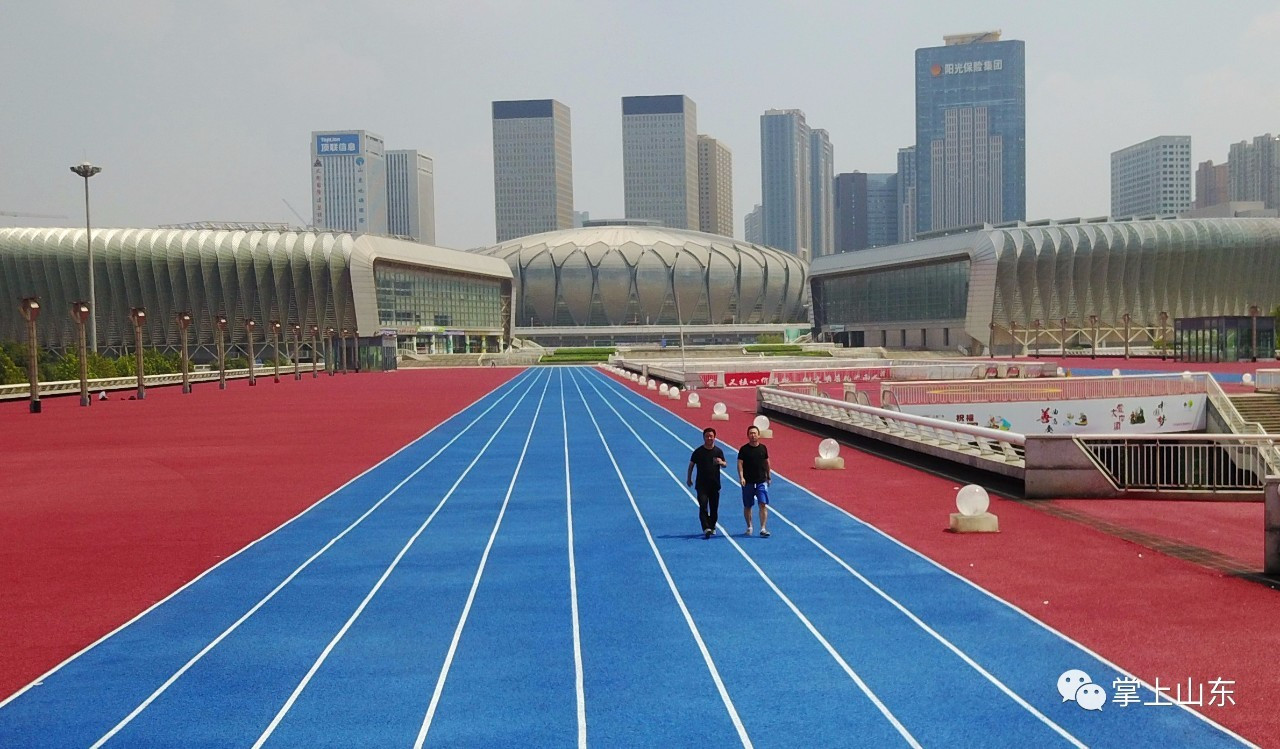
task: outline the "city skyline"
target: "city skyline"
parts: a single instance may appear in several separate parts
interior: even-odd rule
[[[1067,9],[992,2],[979,10],[938,3],[891,10],[870,4],[818,4],[799,15],[765,4],[746,8],[754,22],[726,49],[703,49],[695,29],[720,17],[713,9],[564,3],[556,25],[543,10],[503,5],[510,24],[488,27],[471,7],[447,2],[428,10],[375,3],[339,37],[322,21],[339,6],[233,6],[220,10],[180,6],[132,10],[127,2],[111,6],[17,6],[7,16],[19,33],[0,55],[14,69],[40,61],[34,72],[13,80],[10,96],[33,105],[9,116],[5,130],[20,147],[7,150],[0,187],[0,211],[66,216],[0,216],[2,226],[76,225],[83,217],[81,192],[65,167],[86,159],[105,168],[91,185],[95,226],[144,226],[200,220],[297,222],[290,206],[304,212],[301,135],[357,122],[396,144],[409,144],[434,157],[439,245],[464,248],[494,243],[492,147],[488,126],[490,101],[548,96],[563,102],[574,111],[575,210],[606,217],[624,215],[618,97],[655,92],[680,92],[698,103],[700,127],[739,154],[734,170],[734,216],[744,216],[761,200],[758,115],[770,108],[799,108],[831,133],[836,171],[893,172],[898,148],[914,145],[913,54],[953,32],[991,28],[1026,43],[1027,218],[1106,215],[1109,211],[1109,153],[1166,131],[1192,135],[1192,162],[1226,162],[1230,145],[1277,129],[1267,73],[1279,64],[1280,9],[1268,2],[1243,2],[1220,15],[1190,4],[1162,6],[1160,15],[1087,3]],[[529,35],[581,39],[610,29],[622,45],[681,44],[686,53],[638,67],[607,59],[583,63],[581,55],[552,44],[535,58],[526,54]],[[477,42],[494,51],[478,63],[457,64]],[[833,89],[814,69],[841,70],[842,86]],[[440,41],[427,49],[409,42],[427,30]],[[1078,40],[1087,36],[1096,54],[1080,55]],[[346,106],[334,106],[338,90],[354,91]],[[126,44],[141,32],[153,43],[140,48]],[[317,43],[325,47],[325,63],[316,70]],[[420,102],[403,97],[402,90],[421,91]],[[272,100],[269,116],[252,103]],[[1090,107],[1062,107],[1067,101],[1090,101]],[[668,11],[683,14],[673,26]]]

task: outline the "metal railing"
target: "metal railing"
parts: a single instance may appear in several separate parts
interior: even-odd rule
[[[1255,437],[1266,434],[1266,430],[1257,422],[1247,422],[1221,387],[1212,377],[1206,377],[1205,388],[1210,404],[1223,420],[1228,430],[1237,435]],[[1259,442],[1259,449],[1262,457],[1266,462],[1272,474],[1280,474],[1280,451],[1274,443]]]
[[[137,376],[89,379],[88,387],[91,393],[131,389],[137,386]],[[77,380],[40,382],[40,397],[79,393],[81,383]],[[25,399],[30,397],[29,383],[0,385],[0,401],[7,400]],[[182,373],[144,375],[143,382],[146,387],[182,384]],[[220,373],[216,370],[197,370],[189,372],[189,381],[193,383],[218,381]],[[250,368],[226,369],[227,379],[241,379],[250,377]],[[252,373],[259,378],[274,376],[274,366],[255,366]],[[295,373],[295,365],[279,365],[280,375]],[[311,365],[304,363],[296,366],[297,371],[305,373],[311,370]]]
[[[1127,437],[1108,435],[1077,435],[1074,439],[1119,489],[1126,490],[1205,492],[1262,491],[1268,475],[1274,474],[1265,454],[1275,451],[1275,435],[1179,435],[1138,435]]]
[[[975,380],[940,382],[886,382],[881,385],[882,403],[895,403],[899,405],[924,405],[981,402],[1015,402],[1053,400],[1079,400],[1178,395],[1204,393],[1212,377],[1206,373],[1192,373],[1190,377],[1176,374],[1164,375],[1080,377],[1029,380]]]
[[[768,409],[803,418],[813,418],[840,426],[857,427],[1007,465],[1025,467],[1024,452],[1026,437],[1020,434],[908,414],[841,400],[792,392],[778,388],[761,387],[756,390],[760,410]]]
[[[1255,373],[1255,390],[1263,392],[1276,392],[1280,391],[1280,369],[1258,369]]]

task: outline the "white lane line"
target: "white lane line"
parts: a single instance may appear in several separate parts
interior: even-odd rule
[[[336,489],[265,534],[226,557],[149,607],[64,660],[0,702],[1,709],[32,688],[41,684],[64,667],[167,602],[220,567],[322,504],[364,476],[411,447],[494,393],[490,392],[478,398],[454,414],[355,476]],[[507,382],[513,386],[497,400],[501,401],[517,386],[513,385],[523,374]]]
[[[509,391],[497,400],[436,452],[425,462],[421,464],[353,522],[300,565],[263,598],[188,661],[124,718],[92,745],[90,749],[97,749],[102,746],[139,715],[174,683],[208,653],[272,599],[313,562],[368,517],[403,486],[432,462],[511,392]],[[521,401],[532,388],[531,384],[521,396]]]
[[[421,749],[431,726],[467,620],[486,567],[488,558],[498,533],[526,455],[528,446],[532,438],[550,380],[549,374],[542,393],[507,491],[482,556],[438,679],[427,711],[425,715],[414,745],[415,749]]]
[[[640,524],[653,554],[694,638],[719,694],[728,712],[743,746],[749,748],[753,746],[740,717],[696,624],[683,599],[671,575],[634,498],[591,408],[578,384],[577,377],[573,377],[574,384],[602,443]]]
[[[975,590],[1021,615],[1036,625],[1076,647],[1099,662],[1121,674],[1133,678],[1138,678],[1123,668],[1098,654],[1091,649],[1033,616],[1024,610],[948,568],[875,526],[796,482],[787,480],[814,499],[834,509],[913,555],[969,586]],[[1183,705],[1177,705],[1196,717],[1248,746],[1256,745],[1210,718]],[[679,442],[680,438],[629,399],[623,398],[635,409],[647,417]],[[1140,683],[1154,694],[1154,687],[1139,678]],[[612,387],[611,389],[626,395],[631,391]],[[674,414],[670,414],[676,419],[685,420]],[[775,471],[776,476],[786,477]],[[612,380],[604,378],[612,384]],[[691,424],[690,428],[698,428]]]
[[[920,749],[921,745],[834,647],[793,602],[758,565],[755,561],[729,533],[725,532],[724,537],[731,544],[822,646],[909,746]],[[589,382],[596,394],[619,419],[641,445],[695,505],[698,501],[685,484],[653,450],[595,386]]]
[[[559,380],[565,464],[565,481],[568,539],[568,553],[573,645],[574,655],[576,703],[578,728],[578,745],[580,749],[587,749],[587,731],[584,686],[584,672],[582,659],[578,596],[576,580],[576,566],[574,542],[574,529],[572,509],[572,493],[570,475],[570,457],[563,383],[563,370],[561,370]]]
[[[444,495],[433,510],[403,546],[372,588],[327,645],[266,728],[253,745],[254,749],[261,747],[273,733],[330,654],[368,605],[419,537],[429,525],[504,428],[528,393],[533,389],[532,385],[512,407],[506,416]]]

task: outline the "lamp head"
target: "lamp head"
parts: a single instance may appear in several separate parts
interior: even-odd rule
[[[191,313],[183,312],[178,315],[178,322],[180,326],[184,330],[188,328],[192,319]]]
[[[140,307],[135,307],[130,309],[130,316],[136,327],[137,326],[141,326],[145,321],[146,316],[145,309]]]
[[[217,326],[220,330],[225,330],[228,324],[228,318],[224,315],[220,314],[215,317],[215,322]]]
[[[85,302],[74,302],[71,306],[71,315],[79,324],[83,324],[87,322],[90,314],[90,306]]]
[[[33,297],[23,298],[21,305],[22,314],[27,321],[34,321],[38,319],[41,307],[37,298]]]
[[[86,161],[74,166],[70,167],[71,171],[86,180],[102,171],[101,167],[96,166]]]
[[[281,323],[277,320],[273,320],[269,322],[269,326],[271,327],[272,331],[278,333],[281,327]]]
[[[251,331],[256,327],[256,322],[251,319],[247,319],[244,324],[246,329]]]

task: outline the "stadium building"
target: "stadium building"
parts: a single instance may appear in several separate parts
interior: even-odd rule
[[[1149,346],[1170,342],[1177,319],[1248,315],[1251,308],[1266,316],[1280,301],[1280,218],[1114,220],[1103,218],[990,225],[954,233],[921,235],[918,241],[815,259],[810,270],[816,334],[848,345],[1006,353],[1039,347],[1051,352],[1065,342],[1070,347],[1098,347]]]
[[[526,236],[477,252],[507,261],[516,283],[515,335],[547,345],[570,345],[676,341],[682,332],[688,342],[706,343],[751,341],[763,334],[782,334],[808,328],[804,262],[787,253],[721,236],[685,230],[594,221],[592,226]]]
[[[355,351],[363,368],[382,368],[400,347],[425,352],[495,352],[510,339],[512,275],[506,264],[493,258],[378,236],[341,233],[245,230],[97,229],[92,232],[98,351],[117,354],[132,348],[135,335],[129,309],[139,306],[147,310],[143,346],[172,350],[180,345],[176,316],[186,311],[193,316],[188,337],[197,361],[216,357],[217,316],[227,317],[226,340],[235,354],[243,355],[248,339],[245,322],[253,319],[255,344],[261,352],[272,320],[282,323],[282,340],[291,340],[292,324],[301,325],[306,339],[313,324],[322,332],[348,330],[357,340]],[[55,349],[75,348],[79,332],[69,313],[72,303],[89,300],[85,229],[0,228],[0,340],[25,341],[26,325],[18,305],[24,297],[38,297],[44,310],[37,325],[41,346]]]

